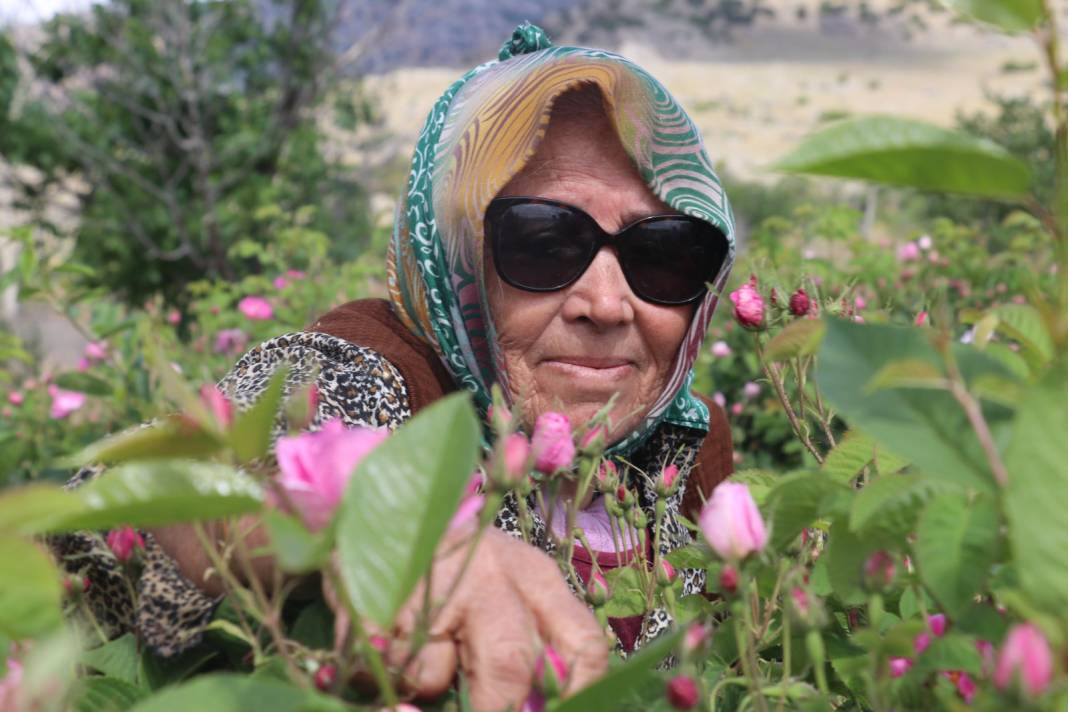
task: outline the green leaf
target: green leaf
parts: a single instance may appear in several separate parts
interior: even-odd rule
[[[1068,508],[1068,421],[1068,361],[1061,357],[1040,382],[1026,394],[1020,405],[1012,439],[1005,456],[1009,479],[1005,501],[1005,510],[1009,525],[1009,537],[1020,584],[1030,599],[1046,611],[1061,616],[1068,607],[1068,518],[1064,517]]]
[[[210,456],[222,449],[223,443],[217,436],[190,420],[177,416],[171,416],[145,426],[138,426],[126,431],[103,439],[89,445],[79,452],[60,461],[60,466],[77,467],[99,463],[111,464],[135,460],[186,458],[198,459]]]
[[[213,712],[246,712],[251,709],[260,712],[337,712],[348,709],[341,701],[301,689],[283,681],[267,678],[256,678],[232,674],[215,674],[199,677],[189,682],[167,688],[131,708],[129,712],[187,712],[191,710],[209,710]]]
[[[817,350],[825,332],[825,325],[821,319],[799,319],[789,324],[771,339],[766,348],[766,357],[772,361],[781,361],[795,357],[811,355]]]
[[[96,648],[85,651],[82,656],[81,662],[107,676],[137,686],[140,681],[140,654],[138,650],[136,638],[131,633],[127,633]]]
[[[855,429],[847,432],[837,445],[828,455],[821,469],[826,474],[843,484],[851,481],[868,465],[874,463],[876,471],[884,474],[896,472],[909,464],[906,460],[890,453],[883,447],[879,446],[873,438]]]
[[[60,606],[62,591],[59,572],[50,557],[38,545],[17,537],[5,535],[0,537],[0,634],[16,639],[38,636],[59,626],[62,619]]]
[[[85,509],[82,500],[72,493],[64,490],[58,486],[39,483],[32,484],[10,489],[0,494],[0,532],[30,535],[46,532],[59,520]]]
[[[282,570],[293,573],[304,573],[320,569],[327,560],[333,543],[331,538],[321,533],[311,533],[296,517],[288,516],[276,510],[266,510],[263,517],[268,529],[272,549]]]
[[[1000,526],[997,508],[990,497],[980,497],[970,501],[958,494],[943,494],[931,500],[927,505],[917,524],[917,539],[914,547],[917,567],[922,581],[951,617],[955,617],[967,607],[976,593],[980,592],[998,555],[1000,547]]]
[[[1024,357],[1033,371],[1038,372],[1047,365],[1054,355],[1054,348],[1051,335],[1039,311],[1030,305],[1009,304],[1000,306],[991,312],[997,316],[997,331],[1008,338],[1019,343]]]
[[[1027,32],[1045,20],[1045,15],[1042,0],[942,0],[949,6],[961,13],[982,22],[993,25],[1009,33]]]
[[[254,405],[236,416],[228,434],[228,439],[232,448],[242,463],[257,459],[266,454],[270,446],[273,427],[277,416],[287,374],[289,368],[279,368],[272,376],[267,386]]]
[[[112,386],[106,381],[89,373],[81,372],[69,372],[57,376],[55,380],[56,385],[64,389],[80,392],[95,396],[108,396],[112,394]]]
[[[253,512],[261,508],[262,492],[258,484],[245,474],[219,464],[161,460],[124,464],[108,471],[77,490],[76,494],[84,503],[84,511],[62,518],[52,529],[104,529],[125,525],[145,527],[196,520],[207,520]]]
[[[148,692],[123,680],[109,677],[88,677],[79,679],[74,691],[73,712],[125,712],[148,696]]]
[[[857,179],[927,190],[943,191],[996,198],[1026,198],[1032,178],[1028,166],[1001,147],[987,140],[917,121],[886,116],[846,119],[829,126],[804,140],[794,151],[779,161],[776,166],[780,171]]]
[[[937,671],[961,670],[975,676],[982,675],[982,660],[973,638],[950,631],[941,637],[932,637],[930,645],[924,653],[916,658],[914,669],[916,675],[922,677]]]
[[[611,669],[602,677],[576,694],[549,707],[552,712],[613,712],[620,709],[620,705],[640,689],[648,686],[648,682],[656,676],[654,668],[662,662],[673,650],[682,636],[682,631],[677,630],[662,634],[654,641],[648,644],[622,664]],[[656,693],[662,695],[662,689],[655,687]]]
[[[864,594],[861,587],[863,574],[863,567],[869,556],[881,547],[878,542],[862,538],[850,529],[846,517],[839,517],[833,522],[828,535],[828,548],[824,555],[827,560],[827,573],[832,589],[838,598],[845,604],[855,604],[864,600]]]
[[[808,472],[785,476],[767,497],[767,508],[769,512],[771,543],[776,549],[781,549],[792,543],[805,527],[809,526],[817,519],[837,509],[852,496],[851,490],[823,472]]]
[[[904,359],[888,363],[878,370],[865,387],[866,392],[889,388],[929,388],[942,389],[946,388],[946,378],[940,369],[926,360],[918,359]]]
[[[708,546],[703,543],[695,543],[674,550],[669,553],[666,558],[675,568],[705,568],[717,560]]]
[[[866,537],[876,537],[888,546],[899,545],[904,537],[913,530],[926,502],[944,486],[938,481],[915,473],[880,476],[872,481],[856,495],[850,515],[850,528]]]
[[[609,571],[605,575],[611,595],[605,606],[605,612],[608,617],[621,618],[640,615],[647,611],[646,594],[641,584],[638,572],[632,567],[620,567]]]
[[[342,578],[353,607],[385,628],[392,624],[393,617],[428,568],[436,548],[475,468],[479,447],[479,426],[467,394],[459,393],[447,397],[426,408],[381,443],[359,464],[345,491],[338,518],[337,536]]]
[[[865,392],[865,387],[887,363],[905,359],[926,361],[941,368],[942,360],[929,339],[938,337],[928,329],[872,324],[863,325],[831,318],[819,357],[816,379],[826,398],[852,427],[859,428],[892,451],[908,453],[911,461],[922,471],[966,487],[989,491],[993,489],[993,477],[981,447],[961,407],[950,393],[927,389],[896,388]],[[967,383],[986,373],[1012,377],[1000,362],[973,348],[955,344],[952,352]],[[1010,422],[1011,410],[989,402],[983,404],[984,417],[996,434],[1004,430]]]

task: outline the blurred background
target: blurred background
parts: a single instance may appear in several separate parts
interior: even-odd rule
[[[0,483],[64,476],[48,464],[59,454],[167,408],[153,395],[157,362],[173,363],[193,381],[216,381],[248,345],[306,324],[333,305],[362,296],[384,296],[384,247],[416,135],[433,101],[462,71],[492,58],[519,21],[543,25],[555,42],[615,49],[644,66],[673,92],[697,123],[734,203],[743,245],[735,282],[757,273],[787,296],[802,283],[852,317],[907,322],[943,303],[957,310],[1019,300],[1026,280],[1049,273],[1049,248],[1035,219],[1003,203],[780,175],[771,166],[810,132],[843,118],[889,112],[992,139],[1032,166],[1038,195],[1050,185],[1052,137],[1039,57],[1027,35],[1002,35],[944,10],[938,3],[915,0],[316,0],[189,1],[185,0],[0,0],[0,390],[7,393],[0,425]],[[698,388],[723,400],[733,417],[740,466],[796,466],[804,458],[742,338],[721,309],[699,366]],[[56,408],[56,391],[83,395],[74,409]],[[267,304],[267,311],[242,308],[250,296]]]

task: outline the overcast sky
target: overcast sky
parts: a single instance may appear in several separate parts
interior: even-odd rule
[[[0,0],[0,25],[11,23],[34,23],[48,18],[58,12],[63,11],[84,9],[90,5],[93,0]]]

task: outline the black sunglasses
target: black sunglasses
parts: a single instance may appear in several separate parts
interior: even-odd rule
[[[527,197],[503,197],[492,200],[485,213],[485,234],[490,243],[497,273],[506,283],[523,290],[539,292],[563,289],[573,283],[586,271],[601,248],[608,244],[616,248],[624,277],[634,294],[645,301],[667,305],[687,304],[702,297],[725,263],[730,249],[726,236],[714,226],[695,217],[683,215],[662,215],[643,218],[612,234],[606,233],[593,218],[579,208],[545,198]]]

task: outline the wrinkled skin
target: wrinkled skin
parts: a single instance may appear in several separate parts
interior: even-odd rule
[[[692,315],[692,306],[666,307],[643,302],[629,290],[614,250],[606,246],[576,283],[556,293],[533,293],[515,289],[501,282],[488,258],[485,277],[492,318],[499,332],[513,398],[528,425],[546,410],[564,411],[576,424],[586,421],[618,390],[621,396],[612,414],[615,434],[622,434],[640,420],[661,392]],[[530,691],[535,662],[545,642],[557,649],[572,671],[566,692],[575,692],[606,671],[609,647],[592,613],[571,593],[553,560],[548,555],[493,528],[484,532],[455,592],[445,599],[449,585],[461,571],[470,532],[453,532],[439,548],[433,569],[431,599],[442,606],[431,627],[431,640],[405,670],[409,692],[430,697],[445,691],[461,669],[467,678],[474,710],[518,709]],[[610,233],[643,216],[673,212],[650,192],[618,142],[595,92],[581,91],[559,98],[544,140],[527,166],[500,193],[555,198],[584,209]],[[161,544],[177,559],[186,576],[209,591],[219,592],[217,579],[205,578],[209,561],[183,526],[158,532]],[[402,610],[392,630],[386,659],[396,666],[407,660],[407,646],[424,598],[421,586]],[[244,524],[254,530],[247,541],[251,550],[266,543],[265,533],[253,522]],[[268,582],[273,562],[262,558],[253,562],[259,577]],[[337,645],[344,644],[347,626],[342,613]],[[324,589],[328,601],[340,612],[332,591]]]

